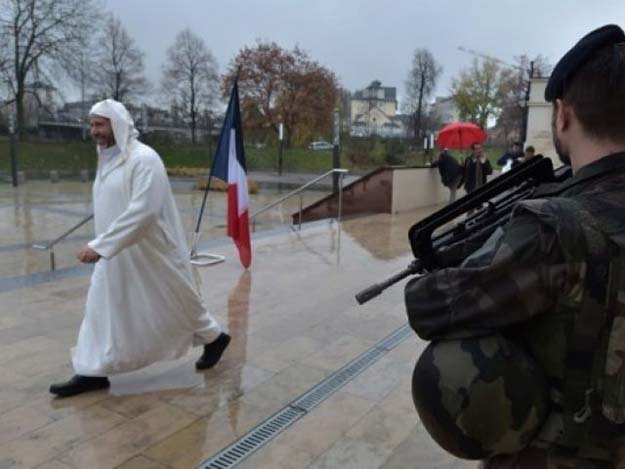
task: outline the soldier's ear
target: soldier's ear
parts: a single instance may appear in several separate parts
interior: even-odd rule
[[[555,123],[556,129],[560,132],[566,131],[570,128],[574,112],[573,108],[567,103],[561,99],[556,99],[554,112],[556,113],[555,119]]]

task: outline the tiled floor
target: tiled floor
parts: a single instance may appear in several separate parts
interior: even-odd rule
[[[0,295],[0,468],[190,468],[198,465],[406,322],[401,284],[363,306],[357,306],[353,294],[403,268],[410,260],[407,229],[423,212],[395,216],[379,215],[349,220],[339,230],[336,224],[321,223],[300,232],[285,232],[254,239],[254,259],[249,273],[243,270],[230,243],[217,246],[212,252],[227,255],[227,263],[197,271],[210,310],[232,334],[233,340],[222,361],[213,370],[197,373],[192,365],[200,350],[196,349],[180,360],[154,365],[143,370],[113,377],[111,390],[59,400],[46,393],[49,383],[70,376],[69,349],[75,341],[89,280],[88,271],[72,277],[53,277],[34,286],[7,287]],[[438,448],[423,430],[411,401],[410,382],[413,364],[424,344],[413,335],[240,465],[245,468],[475,468],[475,463],[458,461]],[[3,220],[0,224],[3,245],[16,245],[63,228],[49,210],[43,212],[50,220],[28,235],[15,229],[35,195],[20,193],[10,205],[9,189],[0,186]],[[24,264],[13,251],[0,251],[2,276],[9,277],[7,253],[21,276]],[[75,211],[83,204],[84,192],[59,193],[60,200],[73,200]],[[46,204],[47,209],[63,207],[59,204]],[[72,266],[72,258],[65,258],[66,266]]]

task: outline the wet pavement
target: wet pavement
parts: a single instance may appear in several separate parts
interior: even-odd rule
[[[49,242],[82,220],[91,213],[91,184],[78,182],[51,183],[46,181],[32,181],[15,189],[7,184],[0,184],[0,273],[0,278],[26,275],[50,270],[49,252],[33,249],[31,245]],[[194,180],[179,180],[172,181],[177,205],[187,232],[194,232],[203,197],[203,191],[193,190]],[[226,206],[225,193],[210,191],[200,229],[202,242],[225,237],[225,220]],[[55,246],[56,267],[60,269],[80,265],[74,256],[79,248],[93,238],[93,223],[89,222]],[[299,209],[299,195],[259,216],[254,229],[259,231],[268,230],[283,226],[291,219],[290,215]],[[258,194],[250,194],[250,205],[251,213],[266,206],[291,189],[262,188]],[[302,198],[304,205],[316,200],[328,192],[311,190],[302,192]]]
[[[60,271],[47,274],[47,255],[28,247],[32,242],[50,239],[89,213],[90,186],[79,183],[29,183],[17,189],[0,184],[0,369],[0,468],[189,468],[198,466],[342,366],[406,323],[401,284],[365,305],[358,307],[353,294],[405,267],[411,259],[406,230],[430,210],[398,215],[376,215],[346,220],[341,226],[325,221],[307,225],[301,232],[283,228],[279,211],[272,212],[263,223],[267,230],[253,237],[253,261],[249,272],[242,269],[231,241],[223,239],[224,194],[212,195],[201,236],[213,253],[226,255],[226,263],[197,270],[197,277],[211,312],[234,337],[221,362],[212,370],[197,373],[192,365],[200,351],[196,348],[179,360],[156,364],[136,372],[113,376],[111,389],[60,400],[47,394],[49,383],[70,377],[69,349],[74,343],[83,312],[90,271],[73,260],[74,250],[91,237],[91,225],[84,226],[56,250]],[[396,347],[238,466],[248,468],[475,468],[477,463],[456,460],[437,447],[425,432],[412,405],[410,390],[412,367],[424,343],[411,334]],[[186,227],[191,231],[202,194],[177,189],[176,196]],[[262,193],[252,198],[252,207],[260,207],[277,194]]]

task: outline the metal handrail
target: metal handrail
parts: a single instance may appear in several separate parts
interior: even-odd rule
[[[337,168],[328,171],[306,183],[300,187],[279,198],[275,201],[252,214],[250,217],[254,231],[255,225],[255,218],[261,214],[290,198],[300,193],[299,226],[300,231],[302,224],[303,200],[301,194],[304,190],[321,180],[335,173],[339,174],[339,197],[337,221],[341,221],[342,206],[343,178],[345,174],[349,172],[347,169]],[[89,221],[95,216],[91,214],[85,218],[49,243],[33,244],[32,247],[36,249],[50,251],[50,270],[55,271],[55,259],[54,246]],[[192,263],[199,265],[208,265],[223,262],[225,257],[211,254],[199,254],[194,251],[198,240],[194,240],[193,248],[191,253]],[[208,262],[200,260],[205,258],[210,259]]]
[[[342,202],[343,178],[345,174],[349,172],[347,169],[337,168],[330,170],[306,183],[300,187],[290,192],[268,205],[258,210],[249,217],[252,222],[253,231],[255,228],[255,218],[261,214],[290,198],[296,195],[300,194],[299,224],[299,228],[301,231],[302,220],[303,204],[301,192],[321,180],[335,173],[339,174],[339,210],[337,219],[341,220]]]
[[[95,215],[91,214],[85,218],[65,232],[52,241],[48,243],[40,244],[33,244],[32,247],[36,249],[45,250],[50,250],[50,267],[53,272],[55,269],[55,259],[54,246],[82,226],[92,219]]]

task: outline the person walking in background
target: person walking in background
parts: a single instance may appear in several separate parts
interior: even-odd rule
[[[455,202],[457,190],[462,184],[463,176],[462,166],[458,162],[454,156],[450,154],[446,147],[439,155],[437,160],[430,166],[437,167],[441,178],[442,184],[449,189],[450,193],[449,203]]]
[[[511,168],[515,166],[521,162],[524,156],[524,154],[522,150],[522,146],[520,142],[515,142],[511,145],[510,149],[497,159],[497,165],[501,167],[509,166]]]
[[[532,159],[536,156],[534,147],[530,145],[528,145],[525,150],[523,158],[523,163]]]
[[[464,166],[464,186],[467,193],[471,193],[486,183],[488,175],[492,174],[492,167],[490,163],[483,154],[482,145],[475,143],[471,145],[472,153],[465,161]]]

